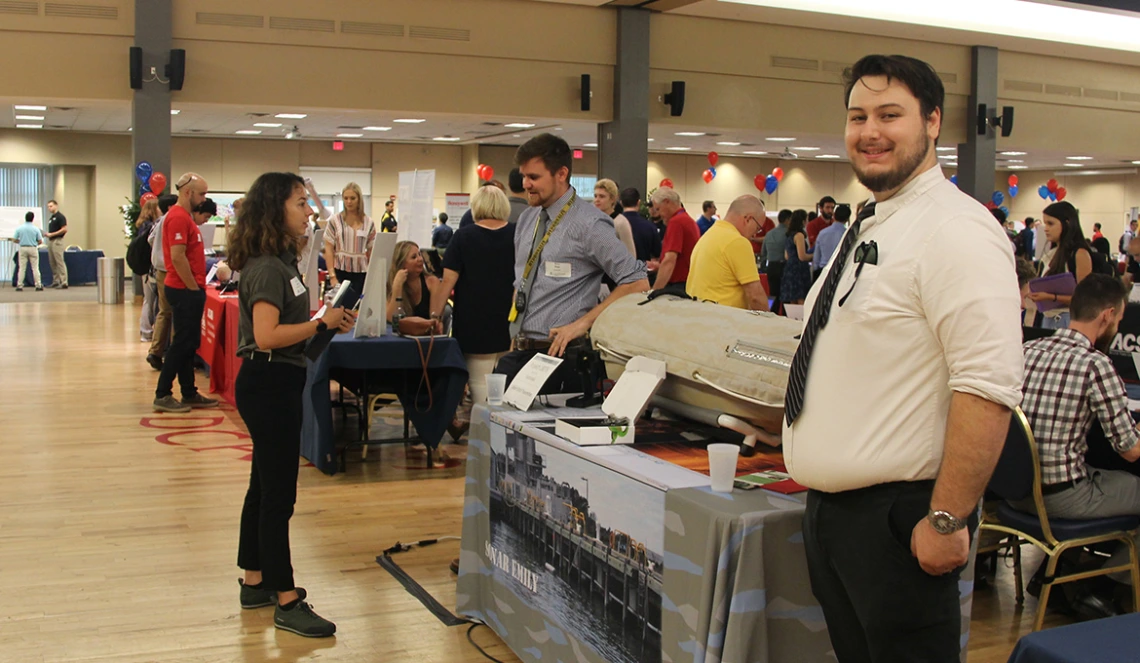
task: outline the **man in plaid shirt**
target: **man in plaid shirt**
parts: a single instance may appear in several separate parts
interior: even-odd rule
[[[1053,336],[1025,343],[1025,367],[1022,406],[1038,444],[1045,507],[1051,517],[1078,519],[1140,514],[1140,477],[1124,471],[1092,468],[1086,465],[1087,436],[1095,416],[1114,450],[1130,463],[1140,459],[1140,434],[1128,410],[1125,386],[1106,354],[1122,318],[1128,295],[1123,283],[1108,275],[1092,274],[1079,283],[1072,297],[1070,329],[1058,330]],[[1013,505],[1031,513],[1035,511],[1031,499]],[[1120,552],[1121,558],[1109,560],[1109,564],[1124,563],[1127,551]]]

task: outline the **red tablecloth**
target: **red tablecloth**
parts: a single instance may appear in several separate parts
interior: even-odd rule
[[[242,361],[236,357],[237,341],[237,331],[239,318],[238,299],[236,293],[223,295],[213,288],[206,288],[207,299],[202,320],[202,335],[198,354],[210,368],[210,391],[221,395],[229,404],[234,404],[234,384]]]

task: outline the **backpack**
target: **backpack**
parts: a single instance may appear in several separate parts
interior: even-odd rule
[[[126,263],[135,275],[148,275],[152,269],[151,256],[152,248],[148,241],[149,234],[153,224],[149,222],[141,227],[129,244],[126,253]]]

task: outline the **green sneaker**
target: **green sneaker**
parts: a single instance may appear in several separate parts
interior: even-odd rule
[[[286,611],[279,604],[275,610],[274,624],[276,628],[292,632],[305,637],[317,638],[334,636],[336,629],[335,624],[317,615],[309,604],[303,601],[297,601],[292,609]]]
[[[254,609],[277,604],[277,592],[274,590],[268,590],[257,587],[253,587],[246,585],[242,579],[237,579],[241,587],[240,592],[240,604],[243,609]],[[305,599],[307,594],[304,588],[297,587],[295,590],[301,600]]]
[[[158,412],[181,413],[187,413],[191,411],[191,406],[182,403],[171,395],[161,398],[156,398],[153,403],[153,409]]]

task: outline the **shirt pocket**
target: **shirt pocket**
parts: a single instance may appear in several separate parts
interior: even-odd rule
[[[838,286],[835,296],[837,305],[842,302],[832,313],[837,316],[850,316],[856,320],[863,320],[868,318],[872,312],[876,301],[875,297],[881,269],[878,265],[864,264],[861,270],[859,265],[848,264]]]

